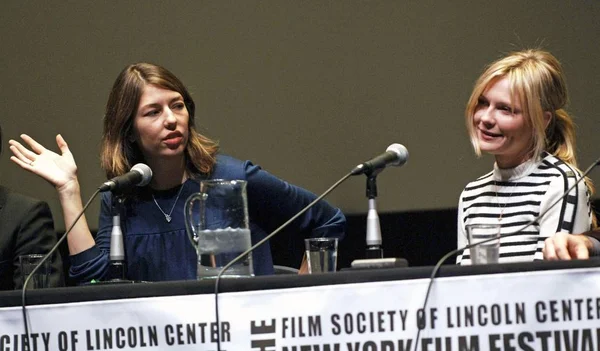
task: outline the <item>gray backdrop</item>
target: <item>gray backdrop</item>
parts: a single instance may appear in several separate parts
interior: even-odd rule
[[[62,132],[77,160],[84,201],[105,178],[97,159],[104,105],[114,79],[125,65],[139,61],[158,63],[172,70],[189,87],[197,104],[197,120],[202,132],[221,141],[223,153],[254,161],[276,175],[319,194],[358,163],[382,152],[393,142],[403,143],[411,153],[406,166],[387,170],[379,176],[379,211],[384,212],[455,207],[464,184],[491,169],[493,158],[476,159],[465,134],[463,110],[473,83],[486,64],[508,51],[539,45],[553,52],[564,64],[571,95],[570,111],[577,118],[580,167],[584,168],[600,155],[596,134],[600,130],[598,119],[600,60],[600,3],[596,1],[152,1],[3,1],[0,17],[0,107],[2,112],[0,122],[4,129],[4,151],[0,161],[0,183],[21,192],[49,201],[59,228],[64,228],[55,191],[46,183],[9,162],[8,140],[26,132],[56,151],[54,136]],[[327,199],[350,214],[366,212],[365,179],[359,176],[346,182]],[[97,227],[98,200],[87,213],[91,228]],[[592,177],[600,184],[600,170]]]

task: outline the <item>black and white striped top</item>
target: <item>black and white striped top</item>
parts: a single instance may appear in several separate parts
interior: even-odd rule
[[[468,245],[466,226],[472,224],[501,224],[501,234],[507,234],[520,230],[525,224],[533,220],[559,198],[580,178],[580,174],[574,168],[552,155],[544,153],[541,159],[528,161],[512,169],[501,169],[494,165],[494,170],[467,185],[460,196],[458,218],[458,248]],[[522,230],[520,235],[501,238],[499,263],[529,261],[543,259],[544,240],[557,232],[580,233],[589,230],[591,225],[591,210],[589,193],[583,180],[562,200],[553,207],[541,218],[532,225]],[[465,250],[457,256],[457,264],[471,264],[469,250]]]

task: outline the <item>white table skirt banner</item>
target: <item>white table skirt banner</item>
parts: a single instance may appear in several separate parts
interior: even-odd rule
[[[468,350],[500,350],[504,351],[531,350],[600,350],[600,268],[576,269],[439,278],[434,282],[427,308],[421,310],[429,279],[421,279],[309,287],[219,294],[219,329],[215,323],[214,294],[125,299],[35,306],[27,307],[31,338],[26,344],[21,307],[0,308],[0,351],[55,350],[217,350],[216,341],[219,337],[221,350],[341,351]]]

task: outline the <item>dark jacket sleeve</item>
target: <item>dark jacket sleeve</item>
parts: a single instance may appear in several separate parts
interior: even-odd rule
[[[247,181],[248,208],[253,244],[263,239],[302,210],[318,197],[314,194],[300,187],[289,183],[275,176],[249,161],[241,161],[226,155],[220,154],[211,179],[242,179]],[[270,248],[273,244],[278,249],[278,255],[285,256],[287,261],[300,263],[304,250],[304,239],[310,237],[332,237],[343,238],[346,227],[346,220],[342,211],[325,201],[321,200],[289,224],[270,241],[270,245],[263,245],[256,248],[253,253],[255,275],[273,274],[273,261]]]
[[[597,239],[600,240],[600,229],[596,229],[596,230],[585,233],[585,234],[589,236]]]
[[[599,257],[600,255],[600,229],[596,229],[585,233],[584,234],[591,238],[592,243],[593,245],[590,251],[590,256],[595,257]]]
[[[3,201],[0,218],[3,223],[0,227],[5,240],[1,241],[3,245],[10,245],[3,248],[3,252],[10,251],[13,288],[20,288],[24,285],[18,256],[30,254],[47,254],[57,242],[57,235],[54,229],[52,214],[47,203],[8,191],[2,188]],[[64,286],[64,277],[61,257],[57,249],[50,259],[49,287]]]
[[[249,210],[255,214],[257,220],[266,231],[272,231],[298,213],[318,197],[314,194],[300,187],[291,184],[276,177],[246,160],[244,166],[248,183]],[[304,237],[318,237],[322,236],[343,238],[345,230],[346,219],[341,211],[322,199],[289,225],[286,230],[292,234]]]

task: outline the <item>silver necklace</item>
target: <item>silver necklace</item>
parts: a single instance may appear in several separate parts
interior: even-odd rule
[[[500,209],[500,215],[499,213],[498,221],[500,222],[502,221],[504,212],[507,205],[510,200],[508,200],[504,203],[501,204],[499,198],[498,194],[501,187],[499,187],[497,181],[495,184],[496,189],[495,193],[496,197],[496,200]],[[514,193],[514,188],[513,190],[508,196],[508,198],[512,197],[512,196]]]
[[[167,223],[170,223],[172,219],[171,215],[176,205],[181,193],[184,186],[185,186],[185,181],[181,186],[181,187],[174,202],[170,211],[168,214],[164,212],[156,200],[153,193],[152,196],[154,202],[160,211],[164,216]]]

